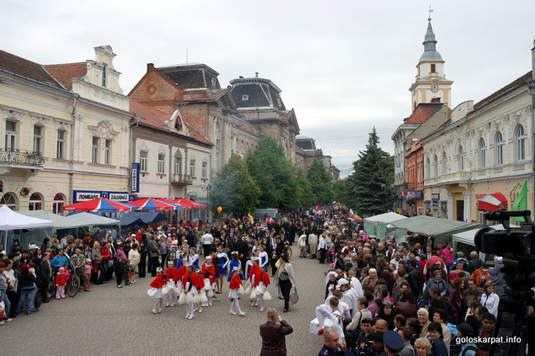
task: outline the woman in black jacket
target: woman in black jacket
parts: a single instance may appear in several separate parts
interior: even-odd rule
[[[26,306],[26,313],[27,315],[34,311],[33,307],[34,305],[35,292],[37,291],[35,283],[36,279],[35,275],[29,271],[29,265],[21,265],[21,272],[18,277],[19,281],[19,287],[21,294],[16,310],[16,314],[20,314],[23,304],[27,305]]]

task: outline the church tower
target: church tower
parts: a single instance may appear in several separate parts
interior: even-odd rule
[[[421,103],[439,102],[451,105],[451,86],[454,81],[447,80],[444,73],[444,61],[436,49],[436,41],[431,22],[431,16],[429,16],[427,30],[423,44],[424,46],[424,52],[420,58],[417,67],[417,74],[414,82],[409,89],[411,91],[412,103],[412,111]]]

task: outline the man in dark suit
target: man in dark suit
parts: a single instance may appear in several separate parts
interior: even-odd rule
[[[280,317],[275,309],[269,308],[267,311],[267,315],[268,321],[264,324],[260,325],[260,334],[262,338],[262,347],[260,356],[287,356],[285,336],[291,334],[293,331],[292,327]]]
[[[407,278],[409,283],[410,288],[415,298],[419,298],[423,291],[423,287],[425,282],[422,274],[417,267],[419,263],[415,260],[409,260],[410,271]]]

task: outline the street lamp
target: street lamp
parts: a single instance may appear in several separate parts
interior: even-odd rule
[[[201,188],[201,190],[205,191],[210,192],[210,191],[212,188],[212,183],[209,183],[209,184],[205,186],[203,183],[200,188]]]

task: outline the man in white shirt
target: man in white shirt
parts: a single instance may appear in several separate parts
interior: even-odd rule
[[[202,243],[205,259],[206,257],[206,256],[210,255],[210,250],[213,243],[214,238],[213,237],[211,234],[209,229],[207,229],[206,228],[205,233],[201,238],[201,245]]]

